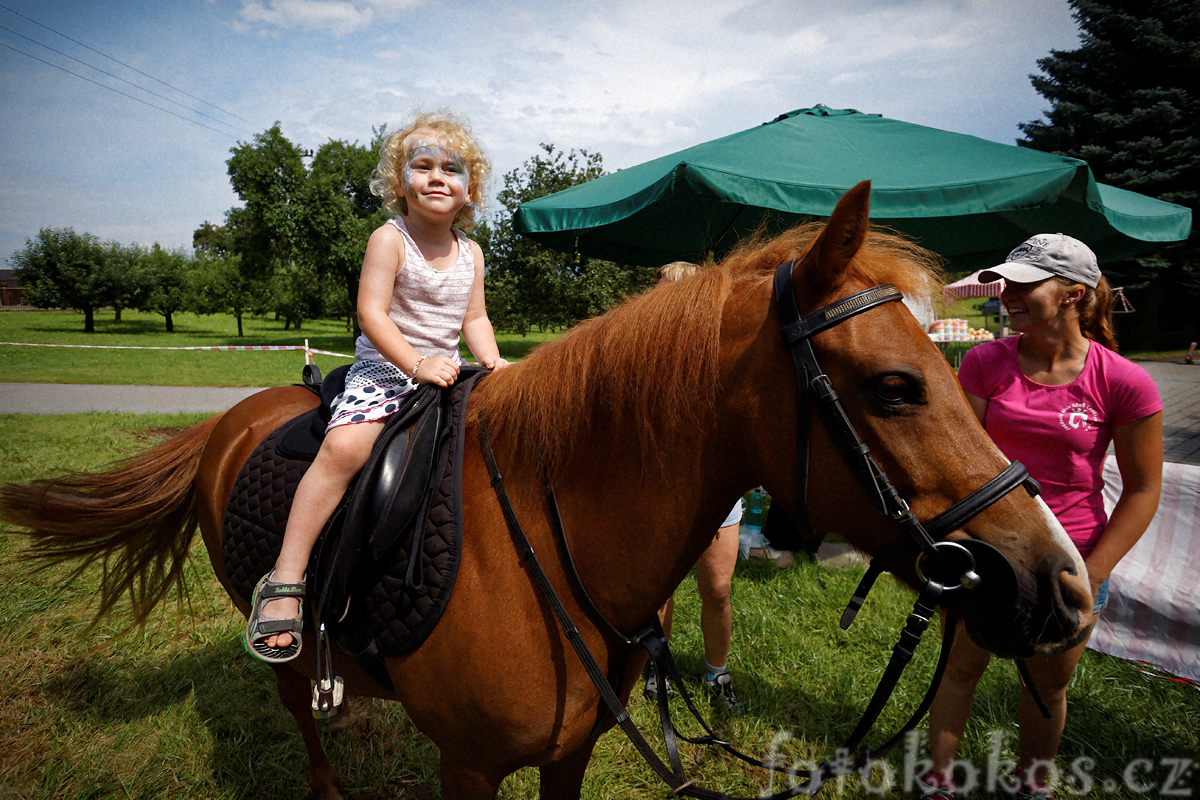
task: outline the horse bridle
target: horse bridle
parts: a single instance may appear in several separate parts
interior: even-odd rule
[[[548,578],[516,516],[492,450],[485,417],[480,416],[479,437],[483,456],[506,523],[533,577],[606,706],[642,757],[674,789],[671,794],[716,800],[731,798],[696,786],[687,778],[678,750],[678,738],[694,744],[712,744],[753,765],[807,779],[806,783],[772,795],[768,800],[816,793],[827,780],[868,767],[872,759],[892,749],[923,717],[931,703],[947,661],[955,627],[953,619],[945,626],[940,657],[930,686],[917,709],[898,733],[874,750],[862,744],[913,655],[940,599],[947,593],[974,590],[988,579],[976,573],[976,553],[995,549],[975,539],[965,543],[940,540],[1021,485],[1033,496],[1041,489],[1022,464],[1014,462],[993,479],[923,524],[869,453],[817,359],[811,340],[816,334],[875,307],[904,299],[894,284],[879,285],[830,303],[805,317],[800,314],[792,288],[793,259],[778,266],[774,279],[774,294],[785,343],[793,359],[799,397],[796,487],[797,511],[802,514],[808,474],[807,403],[811,400],[849,467],[871,495],[880,513],[899,524],[917,551],[915,569],[922,586],[883,675],[857,726],[834,758],[823,761],[813,770],[790,769],[744,755],[719,738],[702,718],[679,675],[657,620],[630,638],[609,622],[590,598],[574,564],[552,485],[546,476],[547,506],[560,556],[577,600],[600,628],[626,644],[646,648],[660,675],[670,679],[706,735],[694,738],[680,736],[670,718],[665,690],[658,692],[658,709],[671,767],[666,766],[642,736],[585,642]],[[847,629],[881,570],[885,559],[874,558],[843,615],[840,625]],[[898,555],[894,547],[886,549],[888,560]]]
[[[944,576],[955,571],[944,562],[956,559],[964,563],[955,582],[943,582],[943,592],[974,588],[979,580],[972,550],[960,543],[940,540],[1021,485],[1032,495],[1037,495],[1041,488],[1020,462],[1013,462],[993,479],[923,524],[870,454],[846,412],[828,376],[822,370],[811,341],[815,335],[878,306],[903,300],[903,295],[894,285],[885,284],[869,288],[824,306],[807,317],[800,315],[790,277],[796,261],[792,260],[779,265],[774,275],[774,296],[781,323],[782,336],[792,358],[799,395],[796,480],[796,510],[801,524],[807,525],[804,499],[807,495],[808,457],[807,402],[812,402],[848,466],[868,492],[880,513],[896,522],[918,550],[917,573],[924,583],[933,571]]]

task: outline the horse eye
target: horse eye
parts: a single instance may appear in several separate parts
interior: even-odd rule
[[[876,377],[873,382],[872,389],[876,399],[883,404],[889,406],[898,406],[923,403],[923,395],[919,383],[910,376],[896,373],[888,373]]]

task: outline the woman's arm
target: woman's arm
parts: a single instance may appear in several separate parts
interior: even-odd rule
[[[988,400],[975,395],[969,392],[964,391],[968,403],[975,414],[981,425],[984,425],[985,421],[988,404]]]
[[[493,328],[487,315],[484,291],[484,260],[481,248],[475,241],[470,242],[475,268],[475,277],[462,328],[462,335],[471,352],[482,365],[490,369],[506,366],[508,362],[500,357]]]
[[[1120,560],[1138,541],[1148,526],[1157,509],[1160,495],[1163,457],[1162,428],[1162,413],[1157,413],[1113,428],[1113,439],[1118,468],[1122,479],[1122,490],[1103,533],[1092,552],[1085,561],[1094,591],[1110,574]]]

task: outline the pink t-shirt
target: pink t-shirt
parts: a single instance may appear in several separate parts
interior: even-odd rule
[[[985,430],[1008,458],[1022,462],[1043,487],[1042,495],[1084,557],[1088,556],[1108,522],[1103,503],[1102,468],[1114,427],[1148,416],[1163,409],[1156,385],[1144,369],[1101,345],[1091,342],[1082,373],[1070,383],[1054,387],[1036,383],[1020,372],[1017,354],[1018,336],[985,343],[969,350],[961,363],[958,378],[965,391],[988,401]]]

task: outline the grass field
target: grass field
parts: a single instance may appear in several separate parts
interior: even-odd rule
[[[0,382],[95,383],[169,385],[252,386],[286,385],[298,381],[305,359],[300,351],[205,351],[54,348],[0,345]],[[310,348],[353,355],[354,341],[343,320],[315,320],[307,322],[301,332],[284,331],[282,324],[270,317],[245,317],[243,337],[236,337],[236,322],[228,315],[201,316],[187,313],[174,315],[174,332],[166,334],[162,316],[126,310],[121,323],[114,323],[111,311],[97,314],[95,334],[83,333],[83,314],[66,311],[0,311],[0,342],[84,345],[111,347],[172,347],[278,345],[302,347],[307,338]],[[525,337],[501,332],[496,336],[502,355],[511,360],[519,359],[537,344],[559,335],[532,333]],[[318,354],[314,359],[323,372],[353,360]]]
[[[21,538],[9,530],[0,535],[0,798],[179,798],[275,798],[305,796],[306,761],[291,719],[276,701],[270,669],[244,655],[239,642],[242,620],[221,593],[199,544],[188,571],[191,607],[162,606],[142,629],[121,633],[128,620],[118,615],[89,628],[98,567],[69,582],[64,566],[36,572],[20,558]],[[804,561],[789,570],[743,562],[735,575],[732,668],[750,714],[735,721],[718,720],[718,729],[744,750],[762,755],[785,739],[779,753],[790,762],[830,754],[849,732],[875,685],[912,599],[885,577],[848,633],[840,630],[836,620],[862,573],[862,567],[824,568]],[[1070,689],[1071,711],[1059,763],[1117,788],[1092,794],[1107,797],[1195,796],[1200,787],[1200,765],[1181,779],[1175,767],[1200,758],[1200,692],[1138,671],[1133,664],[1088,652]],[[0,481],[24,480],[72,469],[92,469],[148,446],[200,417],[96,414],[60,416],[0,415]],[[354,699],[360,721],[345,731],[325,733],[326,746],[343,779],[345,795],[356,798],[437,799],[437,753],[395,704]],[[1012,757],[1016,680],[1012,666],[999,662],[984,676],[962,755],[980,769]],[[584,795],[591,800],[664,797],[666,793],[618,731],[603,736],[587,776]],[[767,779],[716,753],[686,748],[702,786],[754,797],[767,787]],[[688,579],[678,593],[674,647],[685,674],[699,673],[702,655],[694,581]],[[890,794],[876,789],[889,773],[899,783],[925,754],[923,740],[914,740],[910,758],[901,750],[865,789],[857,776],[827,787],[824,797],[909,796],[897,785]],[[908,716],[930,672],[937,635],[932,629],[881,724],[888,733]],[[504,784],[502,798],[535,798],[537,773],[524,769]],[[638,697],[632,703],[633,717],[654,743],[652,708]]]
[[[345,320],[315,320],[307,322],[302,332],[284,331],[281,323],[269,317],[246,317],[243,337],[237,337],[234,319],[226,315],[201,316],[187,313],[175,315],[175,332],[165,334],[162,316],[126,310],[121,323],[114,323],[111,310],[97,314],[95,334],[83,333],[83,314],[66,311],[0,311],[0,342],[104,346],[83,348],[31,347],[0,344],[0,383],[7,382],[233,386],[275,386],[298,382],[305,361],[300,351],[209,351],[130,349],[102,349],[106,347],[171,347],[277,345],[302,347],[306,339],[312,349],[347,354],[355,352],[352,336],[345,329]],[[500,331],[496,335],[501,354],[511,361],[524,357],[534,346],[559,337],[559,332],[531,333],[526,336]],[[986,327],[979,300],[963,300],[941,309],[941,316],[968,319],[970,327]],[[323,374],[351,359],[318,354],[313,357]],[[944,346],[953,364],[961,356],[967,344]],[[1164,357],[1155,353],[1125,353],[1134,357]],[[463,354],[471,358],[464,345]]]

